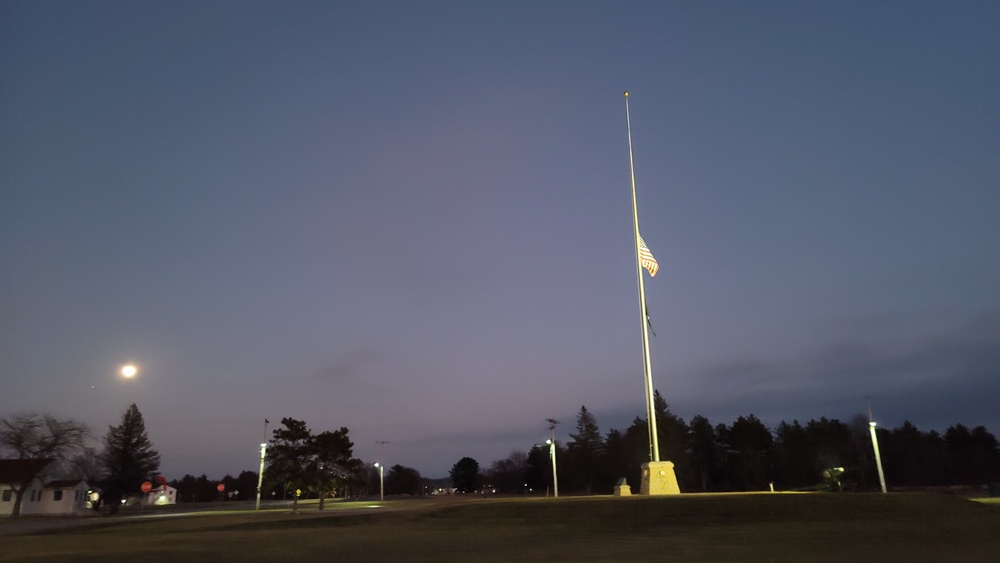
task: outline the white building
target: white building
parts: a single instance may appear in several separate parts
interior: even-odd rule
[[[89,506],[89,500],[88,495],[90,488],[87,482],[81,479],[52,481],[39,488],[31,488],[22,504],[22,514],[69,515],[86,513]],[[34,497],[34,502],[28,502]]]
[[[149,505],[172,505],[176,503],[176,499],[177,489],[164,484],[152,490],[146,494],[145,504]]]
[[[91,487],[82,479],[66,480],[53,480],[46,477],[51,465],[51,460],[0,460],[0,516],[12,516],[16,498],[15,488],[25,487],[20,510],[20,515],[68,515],[85,513],[89,505],[88,493]]]
[[[28,513],[26,509],[31,498],[38,498],[39,492],[42,488],[42,480],[46,470],[52,464],[50,459],[12,459],[10,460],[0,460],[0,516],[9,516],[13,514],[18,490],[24,491],[21,509],[21,514]],[[32,504],[40,501],[31,501]]]

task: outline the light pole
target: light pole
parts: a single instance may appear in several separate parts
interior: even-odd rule
[[[556,444],[554,434],[554,429],[560,422],[551,418],[546,420],[550,426],[551,438],[545,442],[550,445],[550,455],[552,464],[553,486],[554,497],[558,497],[557,465],[556,464]]]
[[[554,497],[558,497],[558,484],[557,475],[556,452],[556,446],[554,440],[549,439],[545,441],[550,447],[550,454],[552,465],[553,483],[553,487]]]
[[[377,462],[373,465],[379,470],[380,486],[380,501],[384,502],[384,466]]]
[[[260,464],[258,478],[256,498],[255,511],[260,509],[262,489],[262,482],[266,453],[266,443],[260,443]]]
[[[869,415],[869,426],[871,438],[873,445],[881,489],[883,494],[887,493],[887,489],[880,457],[880,452],[876,432],[876,423],[873,419],[871,409],[870,400],[868,405]]]
[[[267,431],[269,422],[269,420],[265,418],[264,430],[263,435],[263,440],[261,444],[260,457],[260,464],[259,468],[257,489],[255,510],[259,510],[260,508],[262,489],[262,482],[265,462],[266,450]]]

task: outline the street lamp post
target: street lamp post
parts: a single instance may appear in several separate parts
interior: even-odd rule
[[[868,400],[868,404],[869,426],[871,438],[875,455],[877,468],[880,482],[881,490],[883,494],[887,493],[887,489],[880,457],[880,452],[876,432],[876,423],[873,418],[870,400]]]
[[[557,420],[550,418],[545,420],[550,424],[550,431],[551,435],[550,439],[546,441],[550,446],[550,454],[552,466],[553,482],[553,487],[554,497],[558,497],[557,465],[556,464],[556,444],[554,434],[554,428],[560,423]]]
[[[255,510],[259,510],[260,508],[262,489],[262,482],[265,463],[267,434],[269,420],[265,418],[264,430],[263,435],[263,440],[261,444],[260,457],[260,464],[259,468],[257,489]]]
[[[556,445],[554,439],[550,439],[545,441],[550,445],[550,454],[552,466],[553,482],[553,487],[554,497],[558,497],[557,463],[556,462]]]
[[[384,502],[384,466],[377,462],[373,465],[379,470],[380,486],[380,501]]]
[[[882,465],[880,455],[880,451],[876,433],[876,422],[870,419],[869,424],[870,433],[873,446],[878,474],[882,493],[885,494],[887,490]]]
[[[262,486],[263,473],[264,469],[267,443],[260,443],[260,463],[257,486],[255,510],[259,510],[261,502]]]
[[[881,461],[880,456],[880,452],[876,434],[876,423],[873,421],[869,421],[869,427],[872,441],[875,455],[876,462],[880,483],[882,493],[887,493],[886,485]]]

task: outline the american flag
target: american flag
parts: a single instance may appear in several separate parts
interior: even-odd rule
[[[655,277],[659,267],[657,262],[641,236],[639,238],[639,252],[640,264],[647,269],[651,276],[651,277]]]

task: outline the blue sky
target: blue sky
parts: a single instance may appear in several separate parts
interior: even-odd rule
[[[581,405],[595,413],[602,430],[626,426],[644,407],[623,91],[629,89],[640,227],[662,269],[646,286],[656,336],[651,345],[654,381],[676,414],[724,423],[751,412],[767,423],[863,413],[868,395],[882,424],[943,430],[956,421],[1000,431],[1000,220],[1000,5],[988,2],[493,2],[5,2],[0,6],[0,416],[31,409],[86,421],[100,437],[133,400],[140,406],[168,477],[255,469],[263,418],[298,417],[317,431],[348,426],[360,457],[374,462],[385,439],[385,459],[439,477],[466,454],[485,465],[545,438],[549,416],[560,419],[565,440]],[[122,382],[115,372],[127,360],[141,367],[137,380]]]

